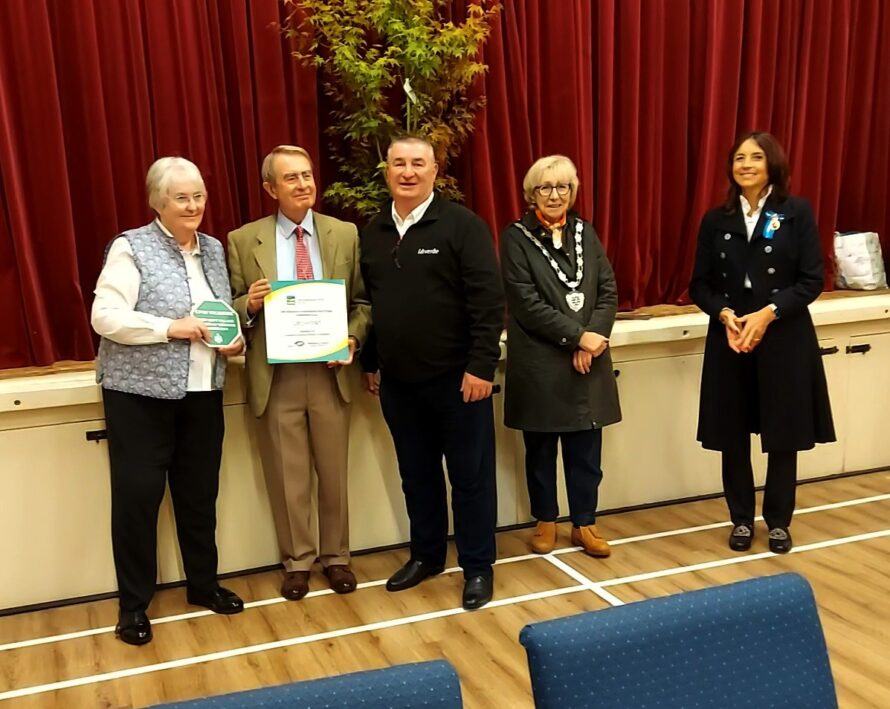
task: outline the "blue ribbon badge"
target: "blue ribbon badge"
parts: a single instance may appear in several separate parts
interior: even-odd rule
[[[772,211],[766,211],[766,222],[763,231],[763,237],[769,240],[773,239],[774,235],[779,229],[784,218],[784,214],[780,214]]]

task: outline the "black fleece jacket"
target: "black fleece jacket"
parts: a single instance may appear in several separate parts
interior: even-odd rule
[[[501,280],[492,236],[484,221],[468,209],[436,195],[420,221],[411,226],[400,241],[389,205],[361,231],[361,262],[364,281],[371,300],[374,333],[362,350],[361,362],[366,371],[382,370],[386,375],[403,382],[422,382],[459,368],[485,380],[492,381],[499,354],[499,337],[503,326],[504,304]]]

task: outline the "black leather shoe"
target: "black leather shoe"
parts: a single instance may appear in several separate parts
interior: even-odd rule
[[[753,539],[754,533],[753,525],[741,524],[734,526],[729,539],[729,548],[734,551],[748,551],[751,547]]]
[[[236,614],[242,612],[244,607],[242,599],[231,591],[220,586],[211,592],[202,594],[189,590],[187,593],[187,599],[189,604],[201,606],[205,607],[218,614]]]
[[[439,565],[428,562],[416,560],[409,560],[406,564],[393,574],[387,582],[386,587],[387,591],[396,592],[408,589],[417,585],[425,579],[431,576],[438,575],[444,571],[444,565]]]
[[[782,554],[790,552],[793,546],[792,536],[787,528],[772,528],[769,533],[769,548],[771,552],[778,554]]]
[[[125,643],[138,646],[149,643],[153,637],[150,621],[144,611],[137,611],[133,612],[121,611],[119,616],[119,620],[115,630],[115,635]]]
[[[481,608],[492,599],[493,591],[493,576],[489,575],[479,575],[467,578],[464,585],[462,601],[463,608],[467,610],[475,610]]]

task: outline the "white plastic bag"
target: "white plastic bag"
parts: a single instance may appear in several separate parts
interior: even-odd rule
[[[879,238],[877,232],[849,232],[845,233],[835,232],[834,239],[834,256],[836,267],[835,286],[842,289],[871,290],[888,287]]]

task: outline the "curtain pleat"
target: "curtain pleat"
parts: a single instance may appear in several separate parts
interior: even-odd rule
[[[703,212],[723,199],[726,183],[726,152],[738,133],[757,128],[774,132],[790,153],[793,191],[814,203],[829,267],[833,230],[878,230],[887,250],[890,238],[890,8],[874,0],[510,0],[499,15],[482,55],[489,68],[474,90],[488,99],[462,157],[453,165],[469,205],[487,221],[495,235],[524,211],[520,180],[534,159],[550,153],[568,154],[579,168],[578,210],[595,224],[616,271],[622,309],[657,303],[686,303],[697,226]],[[278,0],[118,0],[3,0],[0,4],[0,310],[5,328],[0,344],[0,368],[47,364],[64,359],[91,359],[96,351],[87,316],[105,245],[115,234],[150,220],[142,182],[148,165],[159,155],[180,154],[196,162],[206,178],[210,200],[202,229],[224,240],[228,230],[273,210],[259,180],[261,157],[277,143],[298,143],[312,152],[322,188],[337,176],[327,154],[328,99],[320,96],[314,70],[296,65],[278,28],[285,12]],[[451,0],[451,16],[459,20],[470,0]]]

